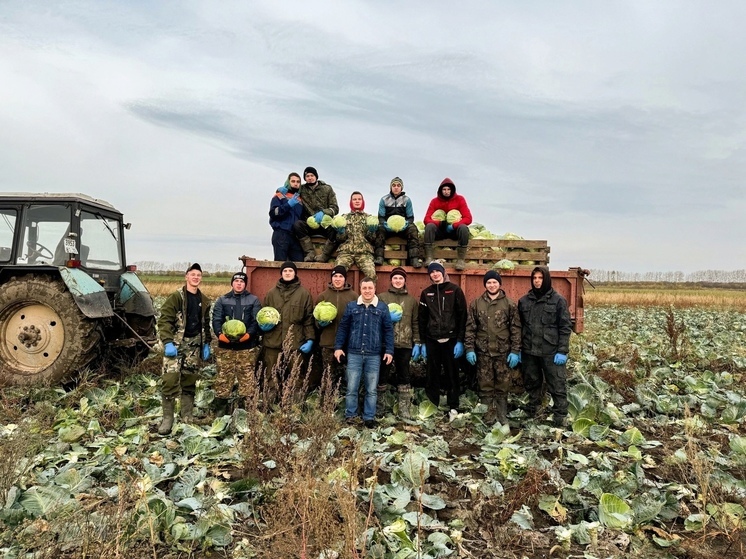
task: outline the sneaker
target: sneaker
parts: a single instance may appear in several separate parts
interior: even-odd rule
[[[377,427],[377,423],[375,419],[371,419],[369,420],[365,420],[364,422],[364,426],[367,428],[372,429]]]

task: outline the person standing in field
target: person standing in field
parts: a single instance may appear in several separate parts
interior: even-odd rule
[[[438,189],[437,196],[431,200],[423,220],[425,224],[424,242],[425,252],[425,266],[433,261],[434,251],[433,244],[436,240],[445,239],[454,239],[458,241],[457,252],[456,270],[463,270],[466,266],[466,255],[469,238],[469,226],[472,222],[472,215],[465,198],[456,193],[456,188],[451,178],[445,178],[441,183]],[[441,210],[447,215],[449,211],[456,210],[461,213],[461,219],[449,224],[444,216],[443,220],[432,217],[437,210]]]
[[[531,278],[532,286],[529,292],[519,300],[518,309],[522,325],[522,346],[523,384],[529,396],[527,412],[530,417],[535,416],[541,404],[543,381],[553,399],[553,424],[559,427],[565,426],[568,406],[566,393],[567,363],[572,326],[567,301],[552,288],[550,273],[548,267],[538,266],[532,272]]]
[[[384,364],[379,384],[379,392],[383,392],[388,384],[392,384],[397,387],[399,415],[403,419],[411,419],[411,413],[410,409],[413,392],[411,384],[410,361],[419,359],[421,354],[420,335],[418,318],[419,308],[418,301],[408,292],[406,284],[407,272],[401,267],[395,267],[390,273],[390,286],[387,291],[379,294],[379,299],[387,305],[394,304],[401,305],[402,311],[390,311],[390,316],[394,326],[394,351],[392,364]]]
[[[335,266],[331,272],[331,280],[326,290],[319,295],[316,301],[317,306],[322,301],[331,303],[337,308],[337,314],[332,321],[315,321],[319,331],[319,345],[321,352],[322,369],[330,371],[334,382],[338,382],[344,379],[344,366],[334,358],[334,347],[336,335],[340,321],[348,303],[357,300],[358,295],[347,281],[347,269],[342,266]]]
[[[162,305],[157,323],[159,340],[164,344],[164,353],[162,369],[162,399],[163,417],[158,429],[158,434],[165,435],[170,433],[173,427],[175,398],[181,393],[180,412],[182,421],[189,423],[193,421],[193,412],[196,383],[204,362],[209,360],[211,355],[210,344],[211,339],[210,326],[210,300],[199,289],[202,279],[202,268],[197,262],[189,266],[185,274],[185,286],[169,295]]]
[[[300,195],[301,177],[295,172],[289,174],[285,184],[276,191],[271,201],[269,213],[269,223],[273,230],[272,242],[275,261],[303,261],[304,255],[299,243],[293,232],[294,225],[301,218],[303,211],[302,201]]]
[[[320,224],[325,214],[333,218],[339,211],[336,195],[332,186],[318,179],[318,174],[315,168],[309,166],[303,171],[306,182],[300,186],[300,195],[302,210],[301,217],[294,224],[293,231],[305,255],[303,261],[310,262],[315,261],[315,251],[309,235],[322,235],[328,238],[333,235],[332,227],[311,229],[307,222],[308,217],[313,217],[316,223]]]
[[[441,386],[445,384],[448,405],[451,410],[458,410],[460,393],[459,369],[457,360],[463,356],[467,306],[465,296],[460,287],[446,279],[444,266],[436,261],[432,261],[428,267],[428,273],[432,284],[421,292],[419,303],[419,331],[426,340],[421,353],[427,364],[427,380],[426,395],[435,405],[439,405]]]
[[[345,419],[351,424],[356,422],[358,415],[358,402],[361,380],[364,387],[364,402],[362,418],[366,427],[373,428],[376,424],[375,419],[378,382],[381,360],[388,365],[393,361],[394,341],[393,328],[388,307],[375,294],[375,281],[367,276],[360,281],[360,295],[356,301],[348,303],[339,325],[335,340],[335,358],[340,364],[343,358],[347,357],[347,379]]]
[[[482,295],[470,303],[467,318],[465,340],[466,359],[471,364],[476,366],[480,399],[488,408],[484,417],[485,423],[492,425],[496,419],[503,425],[507,425],[507,400],[509,392],[523,392],[520,372],[516,368],[520,362],[521,340],[521,324],[517,306],[505,293],[501,288],[502,279],[499,273],[494,270],[490,270],[485,273],[483,280],[485,290]]]
[[[394,236],[405,236],[407,243],[407,254],[411,265],[415,268],[423,267],[419,252],[419,234],[417,228],[414,224],[414,214],[411,199],[403,192],[403,180],[396,176],[390,183],[390,192],[380,199],[378,213],[379,225],[376,236],[374,265],[380,265],[384,264],[384,251],[387,238]],[[392,231],[386,220],[391,217],[396,215],[405,218],[405,227],[400,231]]]
[[[275,287],[268,292],[264,301],[264,307],[274,307],[280,314],[280,322],[276,325],[259,325],[263,332],[263,365],[265,369],[265,381],[268,385],[270,392],[276,392],[292,367],[308,365],[306,357],[310,357],[314,342],[313,309],[313,301],[310,292],[302,286],[297,275],[297,267],[293,261],[287,261],[282,264],[280,270],[281,276]],[[286,342],[294,354],[284,356],[288,370],[279,370],[280,355],[285,347]]]
[[[218,412],[230,412],[229,402],[235,384],[238,383],[238,395],[245,398],[251,394],[250,390],[255,382],[255,368],[260,349],[259,340],[259,330],[256,317],[262,305],[258,298],[247,290],[247,275],[243,272],[238,272],[232,275],[230,291],[218,298],[213,307],[212,329],[218,340],[218,347],[216,351],[217,371],[213,384]],[[223,331],[225,323],[232,320],[239,321],[244,324],[245,332],[237,336]]]

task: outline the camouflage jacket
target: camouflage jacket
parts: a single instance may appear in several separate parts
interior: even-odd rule
[[[304,220],[320,211],[333,217],[339,212],[339,208],[334,190],[332,186],[318,179],[316,184],[312,185],[305,183],[300,186],[300,196],[302,201],[303,211],[301,219]]]
[[[263,345],[270,348],[281,349],[286,338],[291,335],[293,339],[292,347],[296,349],[307,340],[313,340],[315,336],[313,321],[313,302],[312,297],[308,290],[300,285],[299,281],[294,281],[288,284],[279,280],[275,287],[268,292],[264,301],[264,306],[274,307],[280,313],[281,321],[276,327],[263,335]]]
[[[358,294],[351,288],[350,284],[345,283],[344,287],[338,290],[333,288],[331,281],[327,289],[320,294],[315,304],[323,301],[327,301],[335,305],[337,309],[337,315],[330,325],[320,329],[319,344],[320,347],[333,348],[336,334],[338,326],[346,307],[348,303],[357,300]]]
[[[350,212],[344,216],[347,221],[345,232],[341,234],[337,233],[335,241],[338,246],[338,252],[352,254],[368,253],[373,254],[374,250],[376,232],[369,229],[366,221],[370,215],[364,212]]]
[[[184,331],[184,318],[187,312],[186,285],[180,289],[170,294],[161,307],[157,324],[159,340],[164,344],[171,342],[180,343],[183,337]],[[202,343],[210,343],[211,339],[210,328],[210,300],[199,289],[197,293],[200,297],[200,307],[201,319],[203,326],[201,330]]]
[[[510,353],[519,353],[521,349],[521,322],[516,304],[508,298],[503,290],[499,290],[497,298],[492,300],[486,291],[469,305],[467,316],[466,331],[464,343],[466,351],[475,351],[481,354],[496,357],[503,357]]]
[[[403,311],[401,321],[394,323],[394,338],[395,348],[404,348],[411,349],[413,345],[421,343],[420,339],[418,318],[419,304],[417,300],[408,293],[406,286],[399,289],[390,286],[388,291],[378,295],[379,299],[388,305],[392,303],[396,303],[402,306]]]

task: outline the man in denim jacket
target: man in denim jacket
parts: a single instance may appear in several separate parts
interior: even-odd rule
[[[359,387],[363,377],[365,390],[363,412],[363,420],[366,427],[371,428],[376,426],[375,417],[379,372],[383,353],[383,362],[389,365],[393,361],[394,347],[393,325],[387,305],[378,299],[375,293],[375,283],[373,279],[366,277],[360,281],[360,297],[355,301],[348,303],[339,325],[335,341],[335,359],[341,363],[343,358],[347,357],[347,380],[345,416],[348,423],[353,423],[357,420]]]

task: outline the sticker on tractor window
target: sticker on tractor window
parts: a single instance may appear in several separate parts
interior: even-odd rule
[[[64,241],[65,252],[69,254],[78,254],[78,251],[76,247],[75,240],[71,238],[65,238]]]

